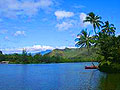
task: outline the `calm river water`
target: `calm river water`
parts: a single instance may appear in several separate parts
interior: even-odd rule
[[[100,72],[97,70],[86,70],[83,68],[87,65],[91,65],[91,63],[90,62],[86,62],[84,63],[76,63],[50,64],[35,64],[23,65],[11,64],[5,65],[1,64],[0,67],[0,90],[120,90],[120,74],[107,74]]]

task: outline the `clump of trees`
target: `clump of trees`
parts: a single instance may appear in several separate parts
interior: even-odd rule
[[[47,63],[57,63],[72,62],[77,62],[75,61],[70,59],[66,59],[60,56],[61,55],[54,56],[50,56],[46,54],[42,56],[40,53],[33,55],[31,53],[27,53],[27,52],[28,51],[24,50],[23,49],[22,54],[15,53],[13,54],[2,54],[2,51],[0,51],[0,62],[3,61],[9,61],[10,64],[32,64]]]
[[[48,55],[43,55],[43,56],[40,54],[32,55],[31,53],[27,53],[25,49],[24,51],[23,49],[22,54],[15,53],[13,54],[2,54],[2,51],[0,51],[1,52],[0,55],[0,62],[3,61],[9,61],[9,63],[14,64],[32,64],[32,63],[34,64],[37,63],[35,64],[40,63],[53,63],[62,62],[59,60],[65,60],[59,57],[53,57],[55,56],[51,57],[47,56]]]
[[[116,36],[115,33],[116,28],[115,27],[114,25],[109,23],[109,21],[106,21],[105,23],[101,21],[102,18],[100,16],[96,15],[92,12],[90,13],[89,13],[84,21],[83,21],[84,23],[87,22],[91,23],[93,25],[93,29],[95,34],[91,36],[89,34],[87,31],[88,30],[82,30],[80,34],[78,34],[78,36],[75,41],[76,41],[76,45],[79,47],[86,47],[88,48],[88,52],[89,52],[89,48],[92,46],[93,48],[93,46],[97,48],[98,50],[97,54],[99,55],[99,59],[100,65],[99,63],[99,68],[101,71],[110,72],[120,72],[120,36]]]

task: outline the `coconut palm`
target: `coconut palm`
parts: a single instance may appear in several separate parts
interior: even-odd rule
[[[87,47],[87,48],[89,52],[89,48],[91,45],[91,40],[90,33],[88,36],[87,30],[82,30],[80,34],[78,34],[76,40],[75,38],[76,46],[77,46],[81,48],[82,47]]]
[[[100,29],[102,25],[100,25],[104,23],[101,21],[101,17],[97,15],[97,16],[92,12],[91,11],[83,22],[90,22],[93,26],[95,34],[97,35],[96,30],[97,27],[100,31]]]
[[[90,33],[87,32],[87,29],[83,30],[82,30],[80,34],[78,34],[76,40],[75,38],[76,46],[81,48],[82,47],[87,47],[88,51],[88,56],[89,54],[89,49],[90,47],[93,43],[93,37],[90,37]],[[95,66],[93,63],[93,62],[91,63]]]
[[[106,21],[104,25],[103,27],[102,25],[102,32],[105,34],[110,35],[114,35],[115,33],[116,27],[115,29],[114,25],[109,23],[109,21]]]

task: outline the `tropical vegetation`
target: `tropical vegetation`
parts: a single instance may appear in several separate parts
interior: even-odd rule
[[[93,26],[95,34],[97,34],[96,29],[97,27],[100,31],[100,29],[103,23],[101,20],[102,18],[100,16],[96,15],[92,12],[91,11],[83,22],[85,22],[83,23],[87,22],[91,23]]]
[[[90,36],[87,33],[87,32],[82,30],[83,31],[79,34],[81,35],[78,40],[77,43],[77,44],[79,47],[83,46],[83,43],[88,42],[90,42],[86,44],[86,48],[87,46],[89,51],[89,47],[92,46],[93,46],[97,48],[97,52],[96,53],[98,54],[99,62],[100,62],[99,65],[99,69],[100,71],[109,72],[120,72],[120,36],[116,36],[115,33],[116,28],[115,27],[114,25],[109,23],[109,21],[106,21],[105,23],[101,21],[102,18],[100,16],[96,15],[93,12],[89,13],[85,20],[82,22],[88,22],[92,24],[93,25],[93,29],[95,33],[96,34],[89,37],[86,36]],[[83,36],[82,37],[84,31],[87,35]],[[89,41],[92,41],[91,45],[89,44],[91,42]],[[83,38],[84,36],[84,40]],[[96,30],[97,29],[99,30]]]
[[[88,61],[90,62],[92,60],[97,61],[97,58],[94,57],[97,57],[96,50],[95,48],[90,48],[89,52],[89,56],[88,57],[88,52],[87,48],[83,48],[85,47],[81,48],[73,48],[57,49],[54,50],[49,53],[42,55],[39,53],[37,53],[34,55],[30,53],[27,53],[25,49],[24,51],[23,49],[22,54],[15,53],[13,54],[2,54],[1,52],[0,57],[0,62],[5,61],[9,61],[10,64],[30,64],[45,63],[57,63],[72,62],[88,62]]]

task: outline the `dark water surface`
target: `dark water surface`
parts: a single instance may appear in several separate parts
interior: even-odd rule
[[[91,63],[90,62],[87,62],[83,63],[73,63],[55,64],[36,64],[22,65],[12,64],[0,65],[0,90],[120,90],[120,75],[118,74],[107,74],[100,72],[97,70],[86,70],[83,68],[87,65],[91,65]]]

